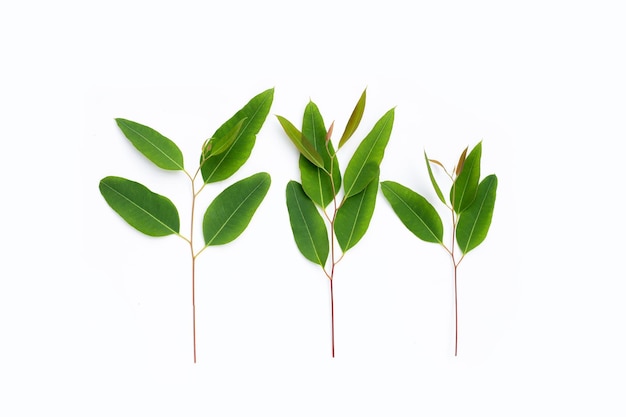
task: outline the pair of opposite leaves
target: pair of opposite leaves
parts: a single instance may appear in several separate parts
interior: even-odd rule
[[[300,167],[302,184],[291,180],[287,186],[287,203],[293,235],[299,249],[305,257],[321,266],[331,282],[331,299],[334,267],[342,258],[336,259],[333,242],[336,238],[343,253],[358,243],[367,230],[373,213],[379,182],[380,167],[393,125],[394,108],[385,113],[359,145],[342,176],[331,140],[333,124],[327,132],[321,115],[316,105],[310,101],[304,112],[302,133],[284,117],[277,116],[285,132],[300,152]],[[150,236],[164,236],[175,234],[187,241],[191,247],[192,263],[207,246],[224,244],[236,239],[245,229],[267,193],[271,177],[266,173],[257,173],[228,187],[214,199],[205,212],[202,226],[205,244],[199,252],[193,252],[193,208],[192,213],[192,230],[189,238],[180,234],[180,223],[177,209],[170,199],[153,192],[141,184],[119,177],[106,177],[100,181],[100,191],[109,205],[134,228]],[[123,119],[115,119],[123,133],[140,152],[160,168],[184,172],[191,182],[193,201],[207,184],[224,180],[233,175],[247,160],[273,101],[273,88],[256,96],[218,129],[212,137],[203,144],[199,166],[193,174],[184,169],[182,152],[175,143],[149,127]],[[448,206],[432,173],[430,160],[426,158],[430,179],[440,200],[460,216],[453,225],[459,247],[464,254],[482,242],[487,234],[493,210],[497,180],[493,174],[479,184],[481,144],[479,143],[465,160],[464,151],[454,172],[456,177],[449,175],[453,182]],[[381,183],[383,194],[406,227],[422,240],[443,244],[443,225],[437,212],[424,197],[397,183],[386,181]],[[364,90],[351,116],[338,145],[339,150],[355,132],[364,113],[366,94]],[[331,239],[318,209],[322,210],[331,226]],[[195,183],[198,174],[202,175],[203,185],[196,191]],[[330,251],[332,258],[330,273],[324,268]],[[334,211],[330,216],[324,209],[334,201]],[[194,301],[194,362],[195,358],[195,305]],[[343,198],[338,202],[337,197],[343,184]],[[333,322],[333,356],[334,352],[334,326]]]

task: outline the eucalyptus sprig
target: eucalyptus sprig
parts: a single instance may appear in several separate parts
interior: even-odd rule
[[[301,176],[301,183],[291,180],[286,187],[286,201],[293,235],[297,246],[304,257],[321,267],[329,281],[330,287],[331,321],[331,351],[334,358],[335,350],[333,279],[335,275],[335,268],[347,251],[358,243],[367,231],[373,214],[379,183],[380,166],[392,129],[394,118],[394,108],[384,114],[361,142],[351,158],[343,175],[340,170],[338,158],[331,139],[334,123],[326,130],[323,118],[316,104],[310,101],[305,108],[301,132],[284,117],[277,117],[287,136],[300,152],[299,165]],[[366,91],[363,92],[350,117],[339,141],[338,150],[352,137],[361,122],[366,102]]]
[[[439,200],[450,210],[452,238],[449,247],[443,241],[443,223],[437,211],[426,198],[398,183],[391,181],[382,181],[381,186],[382,192],[401,221],[410,231],[423,241],[440,244],[450,255],[454,270],[455,341],[455,357],[458,353],[458,321],[457,268],[467,253],[482,243],[486,237],[491,223],[496,198],[497,178],[494,174],[486,176],[479,184],[482,142],[479,142],[467,156],[468,147],[463,151],[455,167],[450,172],[437,160],[429,159],[424,151],[424,155],[431,183]],[[445,198],[433,174],[431,163],[442,169],[452,183],[448,202]],[[458,252],[454,249],[458,247]]]
[[[256,136],[267,118],[273,99],[273,89],[269,89],[252,98],[249,102],[227,121],[202,145],[199,166],[193,172],[185,169],[181,150],[174,142],[150,127],[126,119],[116,118],[117,124],[125,136],[140,152],[157,166],[166,170],[183,172],[191,183],[191,206],[189,235],[180,233],[180,222],[178,210],[171,200],[150,190],[142,184],[120,177],[110,176],[103,178],[99,185],[100,192],[110,207],[115,211],[130,225],[146,235],[157,237],[175,235],[184,240],[190,247],[193,320],[193,355],[195,364],[197,356],[196,349],[195,270],[197,258],[207,247],[229,243],[237,238],[246,228],[269,190],[271,180],[269,174],[261,172],[238,181],[223,190],[210,204],[204,214],[202,226],[204,244],[198,250],[194,236],[196,199],[208,184],[224,180],[230,177],[247,161],[255,144]]]

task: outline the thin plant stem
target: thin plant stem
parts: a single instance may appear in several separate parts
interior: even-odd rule
[[[332,355],[333,359],[335,356],[335,342],[334,321],[334,304],[333,285],[333,281],[334,280],[330,279],[330,291],[331,313],[331,337]]]
[[[196,194],[195,190],[194,178],[190,177],[191,181],[192,200],[191,207],[190,234],[189,242],[191,255],[192,295],[192,311],[193,321],[192,325],[193,329],[193,349],[194,365],[197,361],[196,338],[196,318],[195,295],[195,266],[196,256],[194,253],[193,238],[194,240],[194,224],[195,202],[197,194]]]
[[[458,350],[458,327],[459,329],[458,320],[458,307],[457,298],[458,300],[457,293],[457,272],[458,264],[454,264],[454,278],[455,308],[455,357],[457,356]]]

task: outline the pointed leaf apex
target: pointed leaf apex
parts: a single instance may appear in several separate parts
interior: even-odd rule
[[[326,137],[325,139],[327,143],[331,138],[334,126],[334,121],[333,121],[330,126],[326,135]]]

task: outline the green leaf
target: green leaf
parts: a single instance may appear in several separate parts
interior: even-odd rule
[[[438,197],[443,204],[446,204],[443,194],[434,176],[431,168],[430,161],[427,156],[426,152],[424,152],[424,156],[425,158],[429,176],[434,189]]]
[[[216,197],[206,210],[203,221],[203,233],[206,246],[212,246],[226,244],[236,239],[245,230],[267,193],[271,182],[270,175],[262,172],[253,175],[237,182],[228,187]]]
[[[363,167],[360,175],[356,179],[351,188],[346,191],[344,198],[345,199],[358,194],[366,188],[374,179],[379,177],[380,170],[379,165],[375,162],[367,162]]]
[[[396,214],[405,226],[414,234],[423,241],[442,244],[443,234],[443,224],[439,215],[433,206],[422,196],[402,185],[391,181],[383,181],[381,185],[382,192]]]
[[[325,223],[315,205],[305,193],[300,184],[295,181],[290,181],[287,186],[286,191],[286,199],[290,222],[295,242],[298,248],[305,258],[324,267],[329,253],[329,245],[328,234]]]
[[[461,172],[455,180],[451,189],[450,198],[453,208],[456,213],[460,213],[469,207],[475,198],[480,176],[481,142],[479,142],[466,158]]]
[[[479,185],[475,200],[459,217],[456,234],[457,242],[462,252],[466,253],[473,249],[483,242],[487,235],[491,222],[495,203],[497,186],[497,177],[494,175],[488,175]]]
[[[302,186],[306,194],[317,204],[321,207],[326,207],[334,198],[341,186],[341,175],[337,158],[331,158],[330,154],[334,154],[334,150],[331,142],[327,142],[326,138],[327,134],[323,119],[318,108],[313,102],[309,102],[304,112],[302,133],[304,137],[309,138],[314,148],[321,156],[325,169],[322,169],[312,163],[304,156],[300,154],[299,165],[301,173]],[[333,172],[334,188],[329,173]]]
[[[310,140],[303,135],[290,121],[283,117],[278,115],[276,116],[288,137],[296,147],[301,154],[303,156],[315,165],[323,169],[324,167],[324,162],[322,156],[316,150]]]
[[[142,154],[159,167],[168,170],[184,170],[183,156],[181,151],[175,143],[158,132],[151,128],[129,120],[118,118],[115,121],[123,133],[129,140]]]
[[[207,159],[218,155],[226,151],[234,142],[238,136],[241,127],[247,118],[243,118],[228,132],[222,137],[216,138],[214,137],[207,141],[203,147],[202,158],[201,163]]]
[[[225,180],[235,173],[248,159],[252,151],[256,140],[256,136],[262,127],[272,105],[274,88],[265,91],[252,98],[249,102],[219,128],[211,137],[217,138],[226,137],[244,118],[245,120],[231,146],[222,153],[210,158],[202,165],[201,170],[203,178],[205,183],[211,183]]]
[[[357,194],[366,187],[369,182],[367,179],[373,176],[373,169],[372,164],[379,166],[382,161],[385,149],[389,140],[394,120],[394,109],[392,109],[380,118],[371,131],[363,140],[360,144],[349,162],[344,175],[344,188],[346,196],[351,196]]]
[[[338,242],[341,248],[344,253],[357,244],[367,231],[374,211],[379,182],[377,176],[363,191],[346,199],[338,211],[335,221],[335,233]]]
[[[342,147],[354,133],[358,127],[362,118],[364,112],[366,101],[366,90],[364,90],[351,115],[347,123],[346,127],[338,145],[338,150]]]
[[[107,176],[100,181],[99,188],[102,195],[110,207],[115,211],[130,225],[146,235],[158,237],[174,234],[178,234],[180,225],[178,212],[174,204],[167,198],[151,191],[142,184],[121,177]]]

